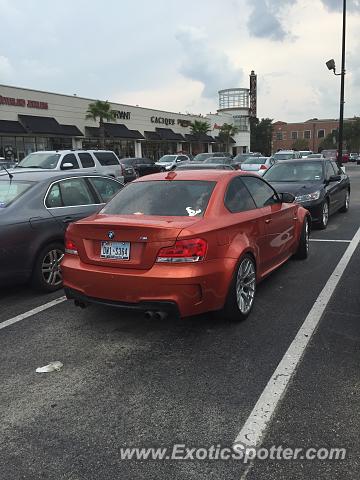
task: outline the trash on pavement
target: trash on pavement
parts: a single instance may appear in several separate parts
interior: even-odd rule
[[[60,371],[63,366],[63,364],[59,361],[54,361],[45,366],[41,367],[38,367],[36,370],[37,373],[46,373],[56,371]]]

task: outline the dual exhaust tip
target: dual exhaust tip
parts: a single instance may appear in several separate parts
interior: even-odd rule
[[[151,311],[149,310],[144,313],[145,318],[149,320],[153,319],[154,320],[164,320],[167,318],[168,314],[167,312],[161,311]],[[74,302],[75,306],[79,307],[83,309],[87,307],[86,303],[76,299]]]

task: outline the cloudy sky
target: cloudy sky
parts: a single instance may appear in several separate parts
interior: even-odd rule
[[[248,87],[250,70],[254,69],[258,75],[258,116],[288,121],[302,121],[312,118],[335,118],[338,114],[340,79],[326,69],[325,61],[333,57],[340,68],[341,60],[342,0],[208,0],[102,0],[63,0],[59,2],[44,0],[0,0],[0,83],[101,99],[180,112],[202,113],[215,112],[217,107],[217,91],[222,88]],[[360,0],[348,0],[346,101],[345,116],[360,115]]]

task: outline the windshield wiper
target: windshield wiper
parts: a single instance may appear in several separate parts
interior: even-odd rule
[[[8,175],[10,180],[10,184],[13,178],[13,174],[10,173],[5,166],[2,167]]]

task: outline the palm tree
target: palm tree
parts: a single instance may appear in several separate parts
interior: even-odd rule
[[[231,137],[239,132],[239,128],[231,124],[224,123],[221,127],[220,132],[220,136],[223,137],[227,147],[227,151],[229,151],[230,145],[230,139]]]
[[[211,128],[210,124],[206,121],[194,120],[195,121],[190,124],[191,130],[191,134],[195,136],[194,137],[198,138],[199,152],[200,154],[201,146],[201,135],[205,134],[206,135],[211,129]]]
[[[104,120],[108,121],[112,121],[116,119],[115,112],[111,110],[111,106],[108,101],[102,101],[98,100],[93,103],[89,104],[86,114],[86,119],[91,119],[95,121],[99,118],[99,128],[101,148],[105,148],[105,135]]]

